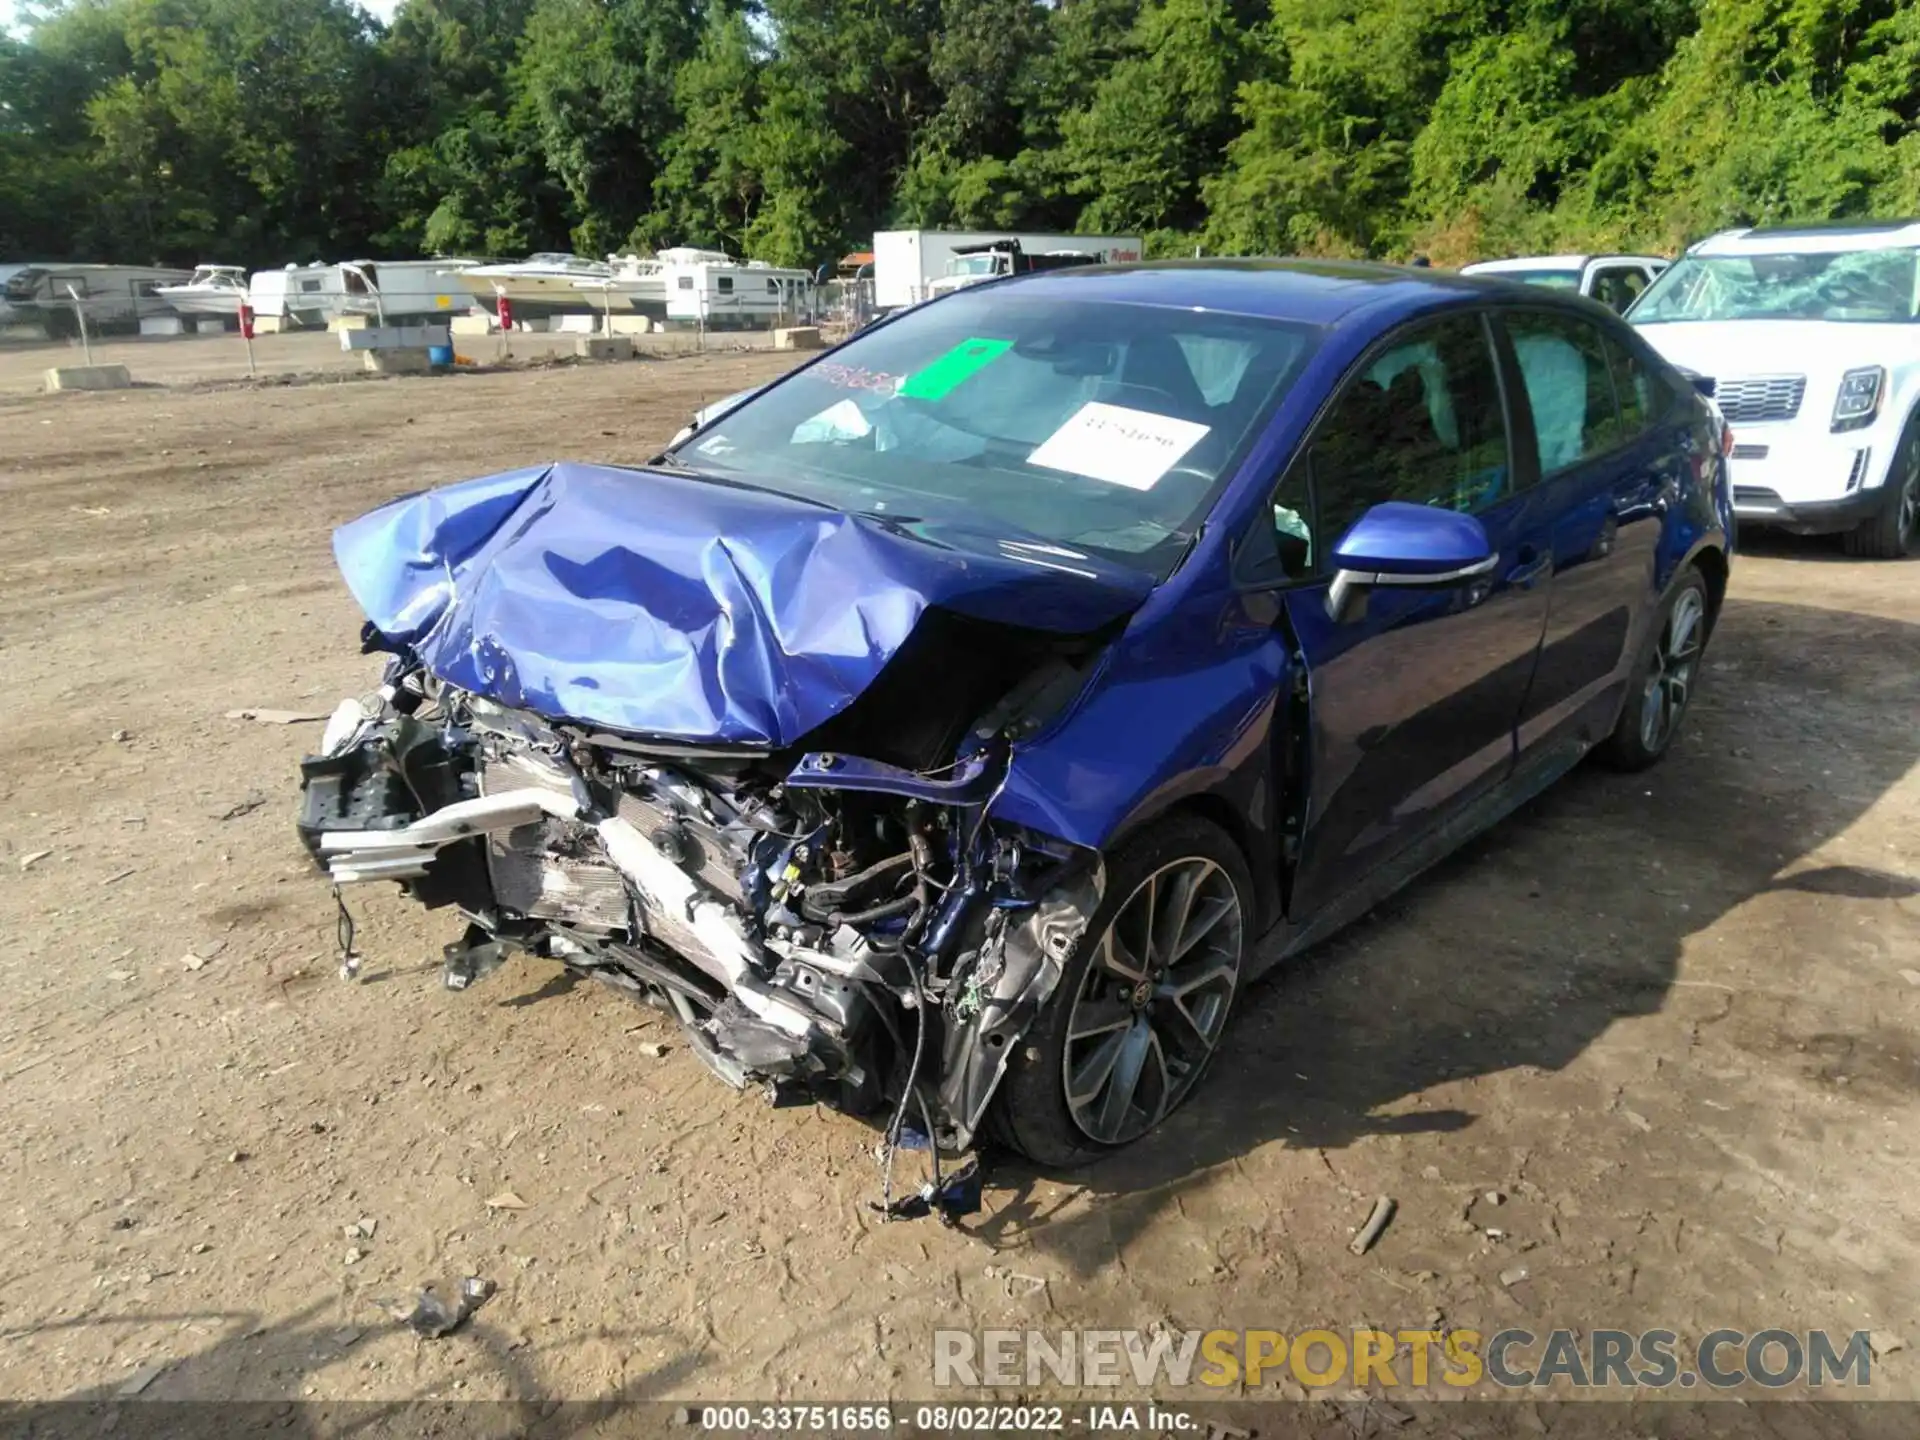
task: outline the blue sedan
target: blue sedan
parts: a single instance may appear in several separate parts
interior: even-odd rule
[[[376,693],[344,703],[303,773],[302,835],[335,885],[388,880],[467,919],[445,962],[457,990],[518,950],[595,977],[677,1017],[694,1052],[730,1083],[879,1116],[895,1142],[911,1126],[951,1154],[987,1133],[1045,1163],[1074,1163],[1140,1138],[1193,1093],[1256,972],[1345,924],[1594,752],[1626,770],[1652,765],[1674,742],[1726,589],[1733,534],[1721,424],[1684,379],[1603,308],[1536,289],[1360,264],[1213,261],[1055,272],[969,288],[879,324],[686,432],[645,466],[539,465],[400,500],[340,529],[335,550],[387,669]]]

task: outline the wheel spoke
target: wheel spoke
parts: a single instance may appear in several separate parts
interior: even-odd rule
[[[1143,1071],[1155,1039],[1150,1026],[1142,1018],[1120,1036],[1116,1060],[1100,1103],[1100,1124],[1110,1134],[1122,1133],[1128,1127],[1128,1112],[1132,1109]]]
[[[1237,910],[1237,902],[1230,893],[1224,897],[1217,897],[1204,905],[1197,916],[1188,922],[1168,963],[1175,966],[1225,918]]]
[[[1237,963],[1232,960],[1222,960],[1206,968],[1165,978],[1155,989],[1156,998],[1182,999],[1196,990],[1224,980],[1230,980],[1237,972]]]
[[[1176,997],[1156,1009],[1156,1015],[1178,1022],[1178,1028],[1186,1032],[1185,1043],[1169,1031],[1168,1040],[1179,1050],[1193,1050],[1196,1061],[1210,1052],[1217,1037],[1213,1032],[1218,1028],[1216,1022],[1218,1006],[1209,1002],[1217,1001],[1219,997],[1208,995],[1200,998],[1205,1015],[1196,1015],[1185,997]]]
[[[1643,696],[1641,723],[1641,738],[1646,750],[1657,750],[1661,738],[1664,710],[1664,694],[1658,673],[1649,682]]]
[[[1151,933],[1150,954],[1153,961],[1161,966],[1170,965],[1177,959],[1179,945],[1191,911],[1195,895],[1206,876],[1204,872],[1188,869],[1177,874],[1168,881],[1163,892],[1159,887],[1159,881],[1155,880],[1155,900],[1157,908]]]
[[[1135,1013],[1127,1003],[1109,996],[1101,999],[1086,998],[1076,1007],[1069,1023],[1068,1041],[1077,1041],[1123,1028],[1130,1024]]]
[[[1103,938],[1099,953],[1100,964],[1109,972],[1134,981],[1144,980],[1146,973],[1145,965],[1135,957],[1119,934],[1119,924],[1117,919]]]
[[[1095,1099],[1111,1076],[1129,1032],[1122,1031],[1111,1034],[1097,1045],[1068,1079],[1067,1097],[1071,1105],[1085,1105]]]
[[[1146,1121],[1146,1128],[1150,1128],[1162,1119],[1170,1107],[1176,1088],[1167,1058],[1158,1033],[1149,1028],[1149,1055],[1158,1079],[1154,1106]]]

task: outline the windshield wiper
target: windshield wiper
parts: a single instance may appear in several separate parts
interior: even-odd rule
[[[665,470],[675,473],[705,477],[710,473],[692,465],[680,458],[675,452],[665,451],[643,462],[645,467]]]
[[[671,452],[664,452],[661,456],[644,463],[646,468],[653,468],[695,479],[703,483],[788,499],[814,507],[844,514],[841,508],[830,503],[768,485],[756,484],[737,477],[690,465]]]

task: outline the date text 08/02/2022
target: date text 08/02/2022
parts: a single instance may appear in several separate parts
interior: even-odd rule
[[[1130,1435],[1192,1434],[1202,1440],[1231,1440],[1248,1432],[1198,1417],[1187,1410],[1154,1402],[1064,1405],[959,1402],[906,1405],[883,1404],[713,1405],[682,1413],[699,1431],[748,1435],[885,1433],[895,1431],[1000,1435],[1078,1432]]]

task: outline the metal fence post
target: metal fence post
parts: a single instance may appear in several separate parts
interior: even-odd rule
[[[65,288],[73,303],[86,364],[90,367],[93,363],[90,345],[90,341],[82,299],[73,285],[69,284]]]

